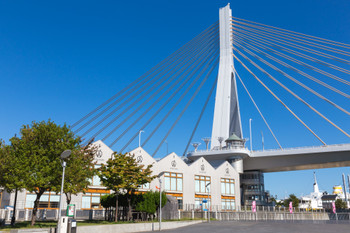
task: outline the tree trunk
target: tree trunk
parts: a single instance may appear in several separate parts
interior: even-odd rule
[[[127,194],[128,209],[127,216],[127,221],[131,221],[132,217],[131,204],[131,195],[129,194]]]
[[[66,196],[67,206],[71,203],[71,198],[72,194],[70,193],[65,193]]]
[[[45,191],[40,191],[40,189],[38,193],[35,194],[37,194],[36,199],[34,202],[34,205],[32,213],[31,226],[34,226],[36,219],[37,212],[39,205],[40,198],[44,192]]]
[[[118,194],[116,194],[116,202],[115,217],[115,222],[118,222]]]

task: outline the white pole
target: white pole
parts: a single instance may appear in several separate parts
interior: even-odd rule
[[[63,159],[62,162],[63,171],[62,176],[61,189],[59,201],[59,207],[58,218],[57,233],[60,233],[60,224],[62,205],[62,199],[64,183],[65,171],[66,163]]]
[[[139,147],[141,147],[141,133],[145,131],[141,130],[139,132]]]
[[[207,207],[207,211],[208,215],[207,214],[208,219],[208,223],[210,223],[210,213],[209,200],[210,196],[209,193],[210,195],[209,189],[210,181],[206,186],[208,193]]]
[[[250,150],[252,153],[252,125],[251,124],[252,120],[250,117],[249,121],[249,125],[250,135]]]
[[[159,178],[159,182],[160,188],[159,186],[160,190],[160,198],[159,213],[159,231],[161,231],[161,227],[162,215],[162,182],[161,178]]]

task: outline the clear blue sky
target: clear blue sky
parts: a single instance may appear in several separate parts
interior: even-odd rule
[[[21,125],[50,118],[58,123],[73,123],[162,60],[199,33],[218,20],[218,8],[226,5],[228,1],[187,1],[178,0],[172,1],[63,1],[56,2],[44,1],[0,1],[0,95],[1,99],[0,122],[0,138],[7,140],[19,131]],[[350,44],[350,2],[346,0],[334,1],[330,0],[310,1],[246,0],[244,1],[230,1],[234,16]],[[251,90],[263,95],[259,104],[284,147],[313,146],[321,145],[316,140],[262,90],[255,86],[250,77],[244,77]],[[266,189],[280,197],[293,192],[297,195],[309,193],[312,189],[313,178],[311,170],[265,174]],[[253,118],[253,127],[254,149],[261,149],[261,130],[265,137],[265,148],[278,148],[244,92],[239,90],[244,137],[248,137],[248,119]],[[305,113],[304,118],[328,144],[349,143],[349,139],[329,126],[325,122],[311,114]],[[333,185],[341,184],[341,173],[350,174],[350,168],[342,168],[316,170],[321,190],[331,191]],[[187,131],[175,130],[168,140],[169,150],[181,155],[187,139],[183,136]],[[212,101],[193,141],[200,141],[201,137],[210,136],[213,105]],[[323,111],[346,130],[350,131],[349,117],[329,111],[328,107],[320,106]],[[198,115],[190,112],[182,123],[185,128],[190,128]],[[339,99],[341,105],[345,108],[349,106],[348,102]],[[304,109],[296,104],[295,109],[304,114]],[[147,148],[151,151],[156,145],[151,145]],[[165,155],[166,148],[161,149]],[[135,142],[131,149],[137,146]],[[291,99],[290,104],[296,103]]]

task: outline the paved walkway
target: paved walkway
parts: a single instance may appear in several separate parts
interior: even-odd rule
[[[231,221],[229,222],[219,221],[208,223],[202,223],[186,227],[179,228],[170,230],[163,230],[164,233],[228,233],[294,233],[350,233],[350,223],[330,223],[322,222],[318,223],[304,222],[285,222],[281,221],[273,222],[241,222]]]

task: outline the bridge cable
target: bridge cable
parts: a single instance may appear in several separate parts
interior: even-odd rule
[[[346,56],[350,56],[350,53],[346,51],[337,49],[322,45],[318,45],[318,44],[312,42],[308,42],[304,40],[293,38],[294,39],[289,38],[292,36],[285,36],[281,35],[278,33],[271,33],[271,32],[258,29],[258,30],[243,26],[239,24],[230,24],[233,26],[239,27],[244,30],[252,32],[255,32],[256,34],[260,34],[264,35],[278,38],[282,40],[292,41],[298,43],[310,46],[316,48],[339,54]]]
[[[183,99],[186,95],[192,88],[196,83],[198,80],[204,73],[213,62],[215,58],[219,53],[219,51],[216,52],[216,53],[207,64],[196,77],[195,79],[186,90],[180,97],[177,101],[163,118],[158,124],[155,128],[142,144],[142,147],[144,147],[154,134],[158,129],[164,122],[178,105]]]
[[[271,75],[250,59],[247,57],[242,53],[240,51],[233,47],[233,49],[257,68],[264,73],[270,78],[291,94],[296,98],[303,103],[321,117],[332,125],[348,137],[350,137],[350,135],[334,123],[331,121],[317,110],[303,99],[292,91],[279,81],[276,79]],[[256,56],[253,56],[258,59],[260,59]]]
[[[234,23],[230,24],[233,25],[238,25],[242,24],[248,27],[252,27],[262,31],[267,32],[271,34],[277,34],[283,37],[291,37],[299,41],[304,41],[304,42],[332,49],[343,52],[348,53],[350,53],[349,52],[324,45],[324,42],[317,41],[319,42],[317,43],[311,41],[315,41],[310,38],[301,37],[304,39],[299,39],[301,38],[297,35],[289,34],[282,31],[266,28],[251,24],[243,22],[235,21],[233,20]],[[348,50],[350,49],[350,48],[342,46],[339,46]],[[338,46],[340,45],[334,44],[331,45],[334,46]],[[329,44],[328,42],[327,44]],[[307,40],[304,40],[305,39]]]
[[[278,30],[283,31],[289,34],[293,34],[303,38],[308,38],[311,40],[318,41],[322,42],[323,43],[334,45],[336,45],[340,47],[349,48],[350,50],[350,44],[343,43],[336,41],[331,40],[318,37],[293,31],[281,28],[268,25],[247,20],[235,17],[231,17],[234,19],[251,23],[264,26],[264,27],[273,28]],[[312,38],[309,38],[310,36]]]
[[[272,36],[261,35],[261,33],[255,33],[255,34],[248,30],[243,30],[239,28],[232,27],[231,29],[235,31],[239,31],[239,32],[243,33],[243,32],[250,35],[257,35],[268,40],[271,40],[276,42],[282,44],[301,50],[320,56],[346,64],[350,65],[350,61],[346,59],[341,58],[331,55],[325,53],[309,48],[293,43],[271,37]]]
[[[201,112],[192,132],[187,144],[183,153],[183,157],[184,157],[192,140],[200,122],[202,117],[204,113],[211,96],[216,86],[217,82],[218,76],[217,76],[213,84],[212,88],[211,88],[206,100],[202,108]]]
[[[261,61],[286,77],[304,88],[314,94],[328,103],[342,111],[347,114],[350,115],[350,113],[349,112],[333,102],[317,92],[307,86],[301,82],[282,71],[266,61],[264,59],[258,58]],[[294,71],[300,71],[301,74],[303,72],[293,67],[274,57],[267,54],[256,48],[249,45],[246,45],[246,46],[259,53],[266,57],[267,57],[286,67],[291,69]],[[239,45],[235,42],[234,42],[237,46],[241,47],[244,50],[249,53],[241,44]],[[348,94],[347,97],[345,93],[344,92],[344,96],[348,98],[350,97]],[[251,56],[255,56],[251,54],[250,52]],[[236,41],[238,40],[233,39]]]
[[[167,80],[168,76],[163,77],[163,74],[167,73],[172,67],[180,67],[193,57],[186,56],[186,60],[181,60],[174,63],[159,75],[156,77],[159,77],[147,83],[146,88],[150,86],[152,86],[150,90],[146,92],[136,100],[134,100],[137,95],[141,94],[137,92],[136,92],[131,96],[122,104],[120,105],[106,116],[85,132],[85,133],[81,135],[84,136],[95,128],[102,123],[111,116],[117,111],[123,107],[128,103],[133,100],[135,101],[133,103],[135,104],[139,102],[139,101],[158,86],[155,86],[161,83],[166,80]],[[198,47],[194,47],[194,52],[191,48],[190,53],[191,51],[195,58],[197,55],[196,51],[201,47],[199,45]],[[112,123],[110,121],[103,129],[103,130],[98,132],[98,134],[100,133]],[[152,85],[157,79],[159,80],[156,85]],[[159,78],[164,77],[161,79]],[[96,136],[98,135],[93,135]]]
[[[207,74],[203,79],[199,86],[197,88],[195,92],[191,97],[191,98],[187,103],[180,114],[170,128],[165,136],[159,144],[155,151],[153,153],[152,157],[154,157],[157,152],[160,148],[171,132],[183,115],[198,93],[201,89],[204,84],[207,80],[208,78],[211,74],[214,69],[217,65],[219,61],[219,57],[213,66],[212,67]]]
[[[191,73],[184,82],[181,83],[181,84],[175,91],[171,89],[170,87],[168,91],[172,91],[172,95],[165,101],[161,107],[159,107],[158,111],[154,113],[152,117],[148,120],[149,121],[140,128],[143,129],[144,129],[153,118],[158,115],[159,112],[163,109],[165,105],[169,103],[173,98],[184,86],[193,76],[203,65],[207,61],[202,61],[202,63],[197,66],[196,70]],[[165,96],[162,95],[140,116],[125,130],[118,137],[110,146],[112,146],[132,128],[136,123],[140,121],[143,116],[148,113],[148,111],[152,109],[154,106],[154,105],[158,103],[160,99],[161,99]],[[137,137],[138,133],[138,131],[129,141],[126,145],[127,146]]]
[[[149,123],[153,120],[164,107],[165,105],[169,103],[169,102],[177,93],[180,89],[177,89],[159,109],[153,114],[151,118],[147,119],[149,120],[140,128],[142,129],[146,128]],[[127,142],[121,150],[121,152],[137,137],[138,133],[137,131],[132,138]],[[189,91],[198,79],[200,77],[197,77],[190,85],[185,91],[184,93],[186,93]],[[190,74],[190,78],[191,77],[198,71],[194,71]],[[184,97],[184,94],[182,95],[178,101],[178,102],[182,100],[179,100]],[[114,144],[116,141],[113,142],[113,143]],[[143,143],[142,148],[144,145]],[[129,128],[128,129],[129,131]]]
[[[166,90],[156,101],[154,101],[152,105],[140,116],[141,118],[150,110],[161,100],[162,100],[165,95],[171,91],[187,74],[192,68],[193,67],[197,65],[202,59],[198,59],[195,57],[196,58],[192,59],[194,62],[190,68],[179,78],[177,78],[175,82],[168,88]],[[107,139],[113,133],[122,125],[136,113],[147,103],[151,100],[152,100],[155,95],[160,92],[163,88],[161,87],[155,92],[142,104],[136,109],[131,113],[130,112],[129,116],[112,130],[103,138],[103,141]],[[169,79],[169,82],[175,78],[185,69],[183,68],[182,68],[175,73],[171,79]],[[206,51],[204,47],[201,52],[196,55],[198,56],[202,54],[202,53]],[[121,135],[110,145],[114,145],[114,143],[123,135]],[[187,67],[192,63],[187,63]]]
[[[234,71],[241,83],[251,100],[257,110],[265,123],[269,130],[272,135],[279,146],[282,151],[283,149],[272,130],[262,113],[257,105],[249,91],[243,81],[238,73],[234,67],[233,65],[232,67]]]
[[[234,58],[245,68],[248,72],[252,74],[255,79],[266,89],[277,99],[292,115],[302,124],[319,140],[322,144],[326,146],[326,143],[318,136],[298,117],[283,101],[270,89],[266,86],[266,84],[261,81],[246,65],[233,53]]]
[[[243,36],[235,34],[235,39],[240,42],[243,43],[248,46],[249,45],[255,48],[257,48],[254,46],[256,46],[272,53],[279,56],[284,58],[288,60],[298,64],[309,69],[319,73],[331,78],[335,80],[343,83],[347,85],[350,85],[350,82],[346,80],[340,78],[336,76],[325,71],[319,69],[311,65],[294,58],[287,55],[271,48],[265,46],[260,43],[253,41],[247,41],[245,36]],[[280,59],[275,58],[278,60]]]
[[[307,55],[296,51],[286,47],[279,44],[273,43],[267,40],[261,38],[257,38],[257,36],[253,34],[235,31],[233,34],[236,35],[246,38],[252,41],[259,42],[279,49],[295,55],[322,65],[347,74],[350,74],[350,71],[348,70],[332,64],[313,57]]]
[[[211,26],[209,31],[206,30],[198,36],[193,39],[184,46],[180,47],[183,49],[180,49],[172,55],[170,57],[165,64],[169,63],[170,64],[175,65],[177,60],[179,59],[179,56],[183,56],[185,55],[194,49],[193,45],[198,45],[198,42],[202,40],[206,37],[208,33],[212,33],[217,28],[217,24],[215,27]],[[97,115],[91,119],[77,130],[73,132],[76,133],[78,132],[90,124],[104,113],[117,104],[121,100],[123,100],[133,92],[134,92],[153,77],[156,75],[167,66],[161,66],[160,69],[155,70],[155,72],[146,78],[143,78],[141,82],[135,87],[131,89],[125,94],[121,96],[109,106]],[[162,64],[165,62],[161,62]],[[146,85],[146,87],[148,86],[150,85]]]
[[[196,37],[181,47],[179,49],[152,68],[144,74],[125,87],[103,103],[79,120],[70,126],[71,129],[75,128],[78,125],[92,115],[109,103],[118,96],[119,96],[134,85],[140,82],[141,81],[151,73],[155,70],[157,69],[163,64],[168,61],[172,58],[187,46],[195,40],[197,39],[197,37],[216,26],[217,26],[217,23],[202,32]]]

